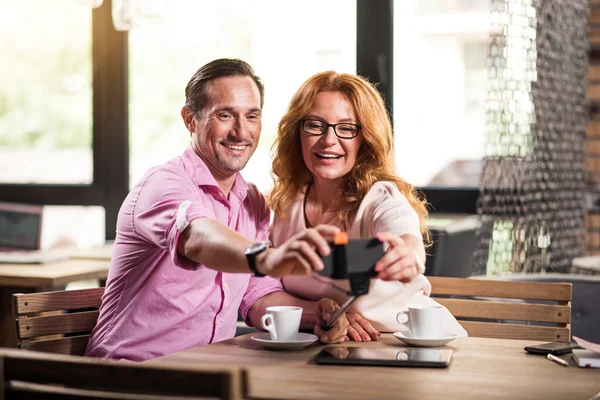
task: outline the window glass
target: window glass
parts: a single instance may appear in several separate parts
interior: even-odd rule
[[[274,139],[278,123],[295,91],[313,73],[329,69],[341,72],[356,73],[356,1],[338,0],[310,0],[299,2],[272,0],[179,0],[170,3],[159,12],[141,10],[142,18],[130,29],[130,155],[131,185],[135,184],[147,169],[182,153],[190,139],[179,112],[185,101],[184,90],[189,79],[199,67],[216,58],[227,57],[240,58],[250,63],[265,84],[265,98],[262,133],[258,148],[242,173],[246,179],[254,183],[264,192],[272,187],[270,175],[271,165],[270,148]]]
[[[487,51],[490,41],[491,21],[490,16],[491,0],[466,1],[420,0],[399,0],[394,2],[394,117],[396,166],[399,174],[411,183],[420,186],[479,186],[485,134],[485,105],[487,74],[486,65]]]
[[[72,247],[84,249],[102,246],[105,242],[105,212],[103,207],[97,206],[44,206],[43,211],[41,234],[41,249],[48,249],[66,247]]]
[[[0,183],[90,183],[92,179],[92,157],[91,144],[92,110],[91,21],[91,6],[84,1],[78,0],[49,1],[45,0],[0,0],[0,47],[2,51],[2,78],[0,82]]]

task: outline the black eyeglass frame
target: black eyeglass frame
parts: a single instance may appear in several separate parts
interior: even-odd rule
[[[317,119],[312,119],[301,119],[302,127],[303,131],[310,136],[321,136],[325,134],[330,127],[332,127],[335,135],[341,139],[352,139],[356,137],[359,133],[362,128],[362,125],[350,123],[345,123],[330,124],[321,120]],[[317,134],[311,133],[307,131],[305,125],[307,121],[313,121],[321,123],[326,127],[321,134]],[[357,129],[355,135],[351,136],[340,136],[337,131],[337,125],[348,125],[355,126]]]

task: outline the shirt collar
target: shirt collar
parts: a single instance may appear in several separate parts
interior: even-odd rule
[[[191,143],[182,154],[182,158],[184,166],[189,175],[197,186],[201,187],[211,186],[216,193],[221,193],[221,190],[205,162],[196,154]],[[241,174],[238,171],[235,175],[235,179],[231,189],[230,194],[238,198],[242,201],[246,198],[248,190],[248,186]]]

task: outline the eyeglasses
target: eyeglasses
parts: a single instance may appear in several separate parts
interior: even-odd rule
[[[329,127],[332,127],[336,136],[342,139],[350,139],[356,137],[361,129],[361,125],[347,123],[329,124],[320,120],[310,119],[302,119],[303,126],[303,130],[309,135],[314,136],[318,136],[322,135],[326,132]]]

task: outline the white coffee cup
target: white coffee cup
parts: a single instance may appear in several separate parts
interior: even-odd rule
[[[296,340],[300,325],[303,308],[300,307],[290,306],[274,306],[266,308],[266,314],[261,317],[261,327],[269,332],[273,341],[292,341]]]
[[[443,307],[433,305],[435,306],[409,306],[408,311],[404,310],[397,314],[396,318],[398,323],[407,325],[413,338],[434,339],[440,337],[441,326],[443,314]]]

